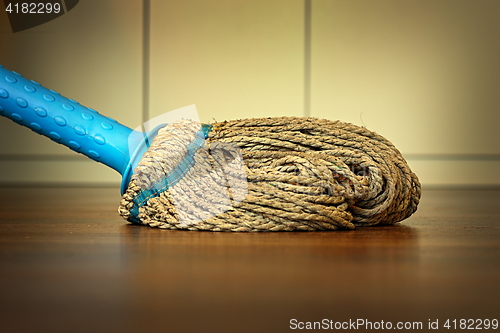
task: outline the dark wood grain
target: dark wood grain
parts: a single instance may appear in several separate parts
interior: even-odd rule
[[[429,320],[492,318],[500,319],[500,191],[424,191],[419,211],[405,222],[394,226],[359,228],[354,231],[329,232],[261,233],[221,233],[160,230],[126,224],[116,212],[119,199],[118,189],[57,188],[1,188],[0,193],[0,332],[290,332],[290,319],[305,321],[364,319],[374,321],[422,321],[425,328]]]

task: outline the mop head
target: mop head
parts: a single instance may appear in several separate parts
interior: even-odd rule
[[[418,179],[394,145],[383,137],[364,128],[349,123],[312,118],[281,117],[247,119],[204,125],[188,120],[179,121],[168,125],[161,130],[139,163],[120,204],[119,214],[129,222],[167,229],[207,230],[212,231],[301,231],[352,229],[356,227],[395,223],[406,219],[416,211],[420,199],[421,189]]]

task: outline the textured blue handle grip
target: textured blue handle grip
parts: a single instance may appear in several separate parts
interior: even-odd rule
[[[0,115],[7,117],[19,124],[23,125],[38,133],[48,137],[58,143],[65,145],[76,152],[81,153],[96,161],[103,163],[121,173],[124,177],[122,184],[122,193],[126,188],[126,184],[132,173],[133,168],[148,147],[144,144],[146,133],[134,131],[112,119],[104,116],[92,109],[85,107],[73,100],[62,96],[58,93],[48,89],[33,81],[27,79],[15,72],[6,69],[0,64]],[[133,154],[134,161],[130,161]]]
[[[0,65],[0,114],[9,118],[16,122],[29,128],[38,133],[46,136],[58,143],[63,144],[76,152],[84,154],[92,159],[101,162],[122,173],[129,162],[129,155],[128,138],[132,130],[107,117],[100,114],[96,111],[81,105],[77,102],[67,98],[52,90],[47,89],[35,82],[23,78],[20,74],[7,70]]]

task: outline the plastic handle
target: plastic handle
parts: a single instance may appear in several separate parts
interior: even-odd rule
[[[77,152],[85,155],[92,159],[105,164],[121,173],[125,170],[130,159],[129,155],[128,138],[131,134],[132,130],[110,118],[104,116],[92,109],[82,106],[78,102],[62,96],[58,93],[48,89],[33,81],[23,78],[20,74],[6,69],[0,65],[0,114],[45,136],[56,142],[64,145]]]
[[[147,147],[146,143],[157,130],[150,134],[134,131],[116,121],[61,95],[55,91],[45,88],[36,82],[27,79],[15,72],[6,69],[0,64],[0,115],[7,117],[13,121],[68,147],[76,152],[83,154],[114,169],[124,176],[122,184],[122,192],[124,192],[129,179],[135,166]]]

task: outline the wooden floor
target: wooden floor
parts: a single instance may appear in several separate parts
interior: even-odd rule
[[[291,318],[301,322],[312,322],[326,319],[338,322],[361,319],[373,322],[422,322],[424,329],[438,318],[441,329],[447,319],[500,319],[500,191],[425,191],[418,212],[408,220],[396,226],[360,228],[354,231],[277,233],[221,233],[160,230],[126,224],[116,213],[120,195],[117,189],[53,188],[0,188],[0,332],[289,332]]]

